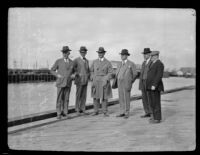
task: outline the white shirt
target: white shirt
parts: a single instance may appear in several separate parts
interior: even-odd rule
[[[146,61],[146,65],[149,63],[150,59],[149,57]]]
[[[122,61],[122,65],[126,64],[127,60],[128,59]]]
[[[65,63],[66,62],[69,62],[69,59],[68,58],[64,58]]]
[[[99,58],[99,61],[103,61],[104,60],[104,56],[103,58]]]
[[[84,62],[86,61],[86,58],[82,57],[81,57]]]

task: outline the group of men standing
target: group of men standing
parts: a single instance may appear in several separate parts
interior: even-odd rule
[[[115,71],[114,73],[111,62],[104,57],[106,52],[102,46],[97,50],[98,58],[94,60],[89,68],[89,61],[86,59],[87,49],[85,46],[81,46],[79,51],[81,56],[72,61],[69,57],[71,51],[68,46],[64,46],[62,50],[63,58],[58,59],[56,61],[51,69],[51,73],[57,77],[56,83],[57,89],[57,98],[56,103],[57,119],[61,119],[62,116],[68,118],[68,113],[69,97],[71,89],[73,79],[76,86],[76,100],[75,109],[78,115],[82,114],[80,113],[86,114],[86,108],[87,88],[89,80],[92,82],[91,87],[91,96],[93,99],[94,107],[94,111],[91,116],[99,115],[100,103],[101,101],[103,116],[108,117],[109,115],[107,105],[109,99],[113,97],[112,93],[112,89],[110,81],[114,76],[116,79],[118,90],[119,95],[120,113],[115,117],[120,117],[129,118],[130,106],[130,94],[132,86],[138,76],[136,69],[136,65],[131,61],[127,59],[130,54],[127,49],[122,49],[121,54],[121,61],[117,67],[116,73]],[[142,92],[142,98],[145,114],[141,117],[150,117],[150,123],[159,123],[161,120],[161,112],[160,95],[160,91],[164,91],[162,80],[164,66],[160,60],[158,59],[159,53],[158,51],[152,51],[151,52],[149,48],[145,48],[143,53],[145,61],[143,62],[140,77],[139,88]]]

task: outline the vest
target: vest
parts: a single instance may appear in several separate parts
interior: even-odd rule
[[[126,70],[126,64],[125,64],[123,65],[122,65],[118,74],[118,79],[120,80],[124,79],[123,76],[124,78],[124,74]]]

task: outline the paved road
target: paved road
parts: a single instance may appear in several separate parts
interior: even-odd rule
[[[17,133],[8,135],[8,144],[11,149],[22,150],[43,150],[66,151],[140,151],[181,151],[194,150],[196,145],[195,141],[196,137],[195,132],[195,89],[191,90],[186,90],[178,92],[162,95],[162,111],[163,121],[159,124],[149,124],[147,118],[139,118],[143,114],[143,110],[141,100],[132,101],[131,106],[131,116],[127,119],[115,117],[119,110],[119,105],[116,105],[109,107],[110,117],[103,117],[103,115],[94,116],[90,116],[73,117],[70,119],[32,129]]]

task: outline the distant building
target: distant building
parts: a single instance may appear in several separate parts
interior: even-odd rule
[[[170,71],[170,76],[178,76],[177,73],[178,72],[174,69],[175,70]]]
[[[117,67],[120,63],[122,61],[111,61],[111,62],[113,69],[117,69]],[[141,65],[140,64],[136,64],[136,69],[139,73],[141,69]]]
[[[194,67],[184,67],[180,68],[180,72],[181,70],[183,73],[183,75],[187,75],[196,76],[196,68]]]
[[[117,67],[120,63],[120,61],[111,61],[112,66],[114,70],[118,68]]]
[[[178,72],[177,70],[177,76],[181,77],[182,75],[183,77],[183,72],[179,70]]]

